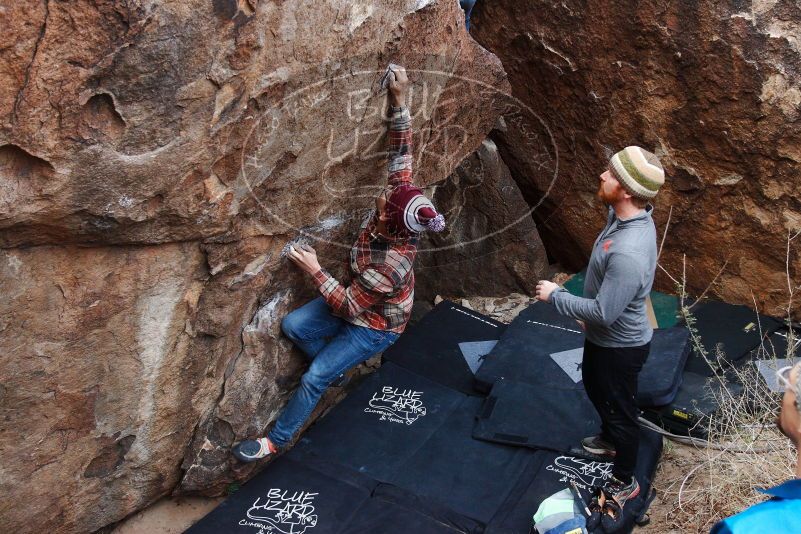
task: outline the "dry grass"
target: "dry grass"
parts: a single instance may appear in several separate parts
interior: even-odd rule
[[[790,440],[780,433],[775,424],[780,408],[781,395],[771,391],[753,363],[738,367],[729,364],[719,350],[714,356],[706,353],[694,325],[695,321],[685,293],[686,267],[680,281],[662,269],[676,283],[682,304],[681,312],[690,329],[694,349],[704,357],[715,372],[707,387],[721,407],[707,422],[708,434],[707,442],[694,445],[671,444],[666,450],[654,485],[661,493],[659,513],[652,516],[659,532],[707,532],[718,521],[766,499],[757,489],[773,486],[793,477],[797,453]],[[777,367],[775,359],[795,357],[791,331],[786,352],[777,354],[775,348],[763,342],[756,359],[773,360],[773,368]],[[800,236],[800,231],[787,237],[787,261],[788,319],[792,319],[794,295],[798,288],[790,277],[790,249],[792,241]],[[726,386],[733,381],[743,385],[740,395],[732,394]],[[707,290],[715,284],[713,279]]]
[[[770,392],[754,365],[748,365],[741,369],[728,369],[744,387],[741,395],[733,396],[719,386],[728,381],[725,377],[726,365],[720,359],[721,369],[710,381],[709,390],[721,404],[720,410],[707,422],[709,434],[705,444],[693,445],[671,444],[664,455],[662,468],[656,478],[655,485],[660,492],[663,504],[661,517],[653,518],[663,526],[663,531],[672,530],[683,532],[707,532],[720,519],[737,513],[766,498],[755,489],[773,486],[794,476],[796,453],[790,441],[777,430],[775,422],[780,406],[780,395]]]

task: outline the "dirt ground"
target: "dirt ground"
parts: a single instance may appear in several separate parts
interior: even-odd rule
[[[224,499],[220,498],[210,498],[192,497],[178,499],[166,498],[159,501],[153,505],[121,522],[112,532],[112,534],[179,534],[183,532],[218,505]]]
[[[642,532],[665,534],[683,534],[689,532],[686,528],[680,529],[675,527],[677,501],[672,491],[676,481],[681,480],[687,475],[686,463],[700,463],[703,459],[703,453],[689,446],[673,443],[666,440],[663,453],[653,485],[657,492],[657,496],[649,509],[650,523],[636,530]],[[697,532],[708,532],[708,528],[704,528],[699,525]]]

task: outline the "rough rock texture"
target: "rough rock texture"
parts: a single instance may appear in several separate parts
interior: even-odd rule
[[[603,223],[602,210],[594,200],[598,176],[606,164],[605,148],[615,151],[633,143],[654,149],[667,167],[668,184],[657,203],[656,224],[663,231],[671,206],[673,211],[661,264],[675,276],[682,277],[682,254],[687,254],[687,281],[691,291],[703,290],[726,263],[714,291],[728,301],[752,304],[752,290],[763,311],[781,313],[776,305],[786,303],[785,254],[788,232],[801,230],[801,199],[798,194],[801,177],[801,81],[801,6],[795,0],[764,0],[727,2],[568,0],[563,2],[496,0],[477,3],[471,23],[472,36],[501,58],[519,103],[505,117],[508,131],[494,139],[530,204],[539,206],[535,212],[543,240],[556,259],[573,269],[584,266],[593,240]],[[797,245],[791,256],[791,274],[798,280],[801,264]],[[663,288],[673,289],[673,283],[661,273],[658,279]]]
[[[232,441],[264,431],[297,379],[304,362],[279,334],[280,316],[314,293],[307,280],[279,256],[283,245],[302,231],[315,241],[323,264],[341,275],[345,251],[385,175],[383,96],[375,84],[388,61],[406,64],[412,80],[418,181],[428,184],[443,180],[482,142],[499,114],[497,92],[509,91],[500,62],[466,35],[458,3],[444,0],[259,2],[251,0],[103,2],[10,2],[1,8],[0,85],[0,303],[0,444],[2,448],[0,532],[90,532],[120,519],[175,489],[218,492],[230,481],[248,477],[250,470],[236,471],[225,452]]]
[[[465,159],[444,184],[437,185],[433,197],[435,205],[446,216],[447,228],[442,234],[430,234],[423,240],[421,250],[427,250],[420,258],[415,271],[417,275],[416,298],[431,300],[437,294],[453,297],[499,295],[522,292],[533,296],[537,280],[548,277],[548,263],[546,254],[531,215],[531,209],[524,199],[499,154],[494,141],[486,139],[478,150]]]

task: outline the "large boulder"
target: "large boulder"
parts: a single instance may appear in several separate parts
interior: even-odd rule
[[[3,44],[0,48],[0,287],[0,411],[0,443],[2,447],[0,531],[93,532],[174,491],[221,492],[229,482],[245,480],[252,471],[237,469],[226,452],[233,441],[264,431],[296,383],[305,362],[280,335],[280,317],[314,293],[307,279],[280,257],[284,244],[302,234],[317,244],[322,263],[342,276],[345,252],[385,175],[385,95],[376,84],[388,62],[405,64],[412,78],[417,178],[424,185],[441,181],[482,142],[499,115],[498,96],[508,90],[500,62],[465,33],[462,12],[455,1],[402,0],[383,2],[255,2],[248,0],[159,2],[15,2],[2,7]]]
[[[91,531],[146,504],[150,496],[169,492],[181,477],[177,468],[183,455],[182,446],[191,438],[193,427],[185,418],[192,415],[191,396],[204,375],[192,370],[206,366],[214,352],[198,350],[201,340],[187,335],[207,275],[203,266],[203,254],[197,242],[158,245],[85,248],[69,246],[46,246],[0,251],[0,323],[3,334],[0,338],[0,445],[3,455],[0,483],[6,496],[0,505],[0,529],[4,532],[32,532],[46,528],[59,531]]]
[[[593,197],[609,153],[635,143],[655,151],[667,168],[667,184],[657,200],[655,216],[659,232],[664,231],[671,208],[672,214],[660,264],[680,282],[686,253],[688,290],[697,293],[716,279],[715,292],[728,301],[752,304],[754,297],[764,312],[786,314],[787,290],[785,263],[787,234],[801,229],[801,143],[801,41],[799,37],[801,6],[794,0],[727,2],[568,0],[561,2],[493,0],[477,3],[471,23],[472,36],[501,58],[519,105],[504,116],[508,128],[494,139],[530,204],[539,205],[534,212],[546,247],[562,263],[577,270],[585,264],[593,241],[603,222],[603,209]],[[801,264],[797,244],[790,253],[790,273],[797,277]],[[674,282],[660,272],[658,282],[664,288],[675,290]]]

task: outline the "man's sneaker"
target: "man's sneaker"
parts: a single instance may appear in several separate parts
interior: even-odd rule
[[[609,501],[613,500],[621,510],[627,501],[633,499],[639,495],[640,491],[640,486],[633,475],[630,483],[625,483],[612,476],[606,485],[604,489],[607,496],[606,504],[609,505]]]
[[[583,438],[581,443],[584,450],[592,454],[600,456],[613,457],[615,456],[616,452],[613,445],[605,440],[599,435]]]
[[[245,440],[239,443],[232,448],[232,453],[240,462],[252,462],[266,457],[278,451],[266,436],[255,440]]]
[[[603,490],[605,497],[601,519],[601,527],[604,532],[616,532],[620,530],[622,518],[622,511],[627,501],[636,497],[640,491],[640,487],[635,477],[632,476],[631,482],[627,484],[613,477],[607,483]]]

